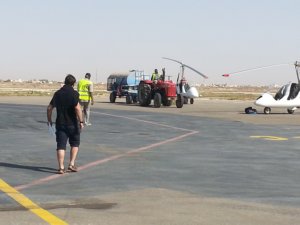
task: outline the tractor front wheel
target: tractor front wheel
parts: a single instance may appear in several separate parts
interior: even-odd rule
[[[160,98],[162,98],[160,93],[155,93],[154,98],[154,107],[156,108],[160,108],[161,106],[162,99]]]
[[[176,107],[178,108],[182,108],[184,103],[184,100],[182,95],[178,94],[177,96],[176,103]]]
[[[172,100],[164,99],[166,100],[162,99],[162,104],[165,106],[171,106],[172,104]]]

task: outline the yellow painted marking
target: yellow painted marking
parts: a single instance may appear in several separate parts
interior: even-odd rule
[[[49,212],[43,209],[33,202],[28,198],[9,185],[1,179],[0,180],[0,190],[12,198],[20,204],[47,222],[52,225],[67,225],[67,223],[55,216]]]
[[[250,136],[250,138],[255,138],[267,140],[276,141],[284,141],[288,140],[288,138],[273,136]]]

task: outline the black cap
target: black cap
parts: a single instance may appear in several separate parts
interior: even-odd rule
[[[90,73],[86,73],[85,76],[85,78],[90,78],[91,76],[91,74]]]

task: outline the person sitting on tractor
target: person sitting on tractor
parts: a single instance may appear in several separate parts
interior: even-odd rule
[[[158,83],[156,82],[160,79],[160,75],[158,74],[158,70],[156,69],[155,69],[153,74],[152,72],[152,75],[151,80],[155,82],[153,83]]]
[[[187,79],[186,81],[185,77],[181,77],[183,78],[181,79],[179,84],[180,92],[184,91],[182,89],[183,85],[185,88],[185,92],[186,90],[186,85],[189,85],[187,83]]]

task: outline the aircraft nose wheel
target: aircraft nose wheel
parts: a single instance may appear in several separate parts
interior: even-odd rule
[[[271,108],[269,107],[265,107],[264,110],[265,115],[266,114],[270,114],[271,110]]]
[[[287,111],[289,114],[293,114],[294,112],[294,110],[292,109],[287,109]]]

